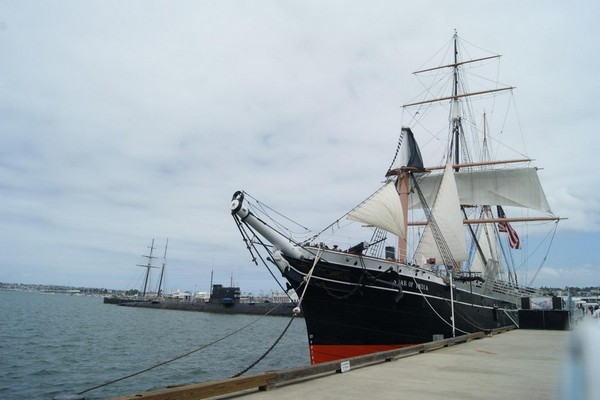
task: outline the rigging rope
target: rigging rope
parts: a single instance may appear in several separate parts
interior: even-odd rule
[[[427,203],[415,176],[412,173],[410,176],[413,182],[413,186],[417,193],[430,228],[434,238],[434,240],[446,266],[446,267],[451,269],[453,274],[456,264],[451,251],[436,221],[432,211]]]
[[[404,135],[404,131],[402,128],[399,137],[395,154],[388,170],[389,171],[391,170],[395,162],[400,150]]]
[[[549,244],[543,259],[534,276],[531,280],[527,286],[531,287],[532,284],[535,279],[540,271],[543,265],[544,265],[548,255],[557,230],[558,224],[558,220],[555,224],[555,227]]]
[[[310,231],[310,229],[291,219],[282,214],[265,204],[260,201],[245,191],[243,191],[244,195],[245,195],[253,199],[256,203],[258,208],[260,208],[262,213],[267,216],[269,215],[265,212],[264,212],[263,208],[266,208],[285,219],[298,226],[302,228],[306,231]],[[273,222],[273,223],[277,225],[281,225],[276,221],[269,217]]]
[[[244,229],[242,224],[237,217],[233,216],[235,222],[252,257],[254,264],[259,265],[251,249],[254,249],[258,258],[260,258],[261,261],[275,281],[282,290],[288,297],[292,302],[294,301],[290,296],[287,290],[283,287],[265,261],[261,253],[256,248],[255,244]],[[244,224],[254,235],[254,236],[258,241],[265,249],[272,258],[271,252],[268,248],[261,240],[251,228]]]
[[[309,282],[312,276],[312,274],[323,252],[323,248],[321,247],[320,246],[312,266],[300,285],[300,286],[305,285],[301,295],[298,302],[297,306],[294,310],[294,314],[298,314],[300,311],[301,304],[304,297],[304,295],[309,285]]]

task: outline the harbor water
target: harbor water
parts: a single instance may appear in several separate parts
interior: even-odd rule
[[[102,297],[75,296],[63,294],[46,294],[37,292],[0,291],[0,399],[51,399],[55,396],[80,393],[99,385],[134,373],[208,345],[188,356],[133,377],[84,393],[85,399],[100,399],[163,388],[167,386],[203,382],[228,378],[239,373],[260,358],[274,343],[291,320],[286,317],[264,317],[248,315],[225,315],[195,312],[122,307],[104,304]],[[305,326],[303,319],[295,319],[281,340],[268,355],[246,374],[303,366],[310,364]]]

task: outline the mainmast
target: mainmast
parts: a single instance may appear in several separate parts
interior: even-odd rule
[[[143,265],[136,265],[138,266],[146,268],[144,283],[142,297],[144,297],[145,299],[147,287],[150,274],[150,269],[153,268],[157,268],[152,265],[152,259],[157,257],[153,257],[154,243],[154,239],[152,239],[149,255],[144,255],[142,256],[148,259],[147,264]]]
[[[474,120],[471,125],[472,110],[470,104],[470,97],[483,97],[511,90],[515,87],[504,86],[486,89],[471,91],[464,80],[468,75],[461,69],[499,59],[500,54],[473,59],[461,60],[462,46],[455,30],[449,50],[450,60],[440,65],[415,71],[414,74],[433,73],[433,86],[426,88],[426,99],[404,104],[405,109],[419,107],[412,113],[414,123],[429,111],[429,105],[440,104],[447,110],[443,165],[425,168],[404,160],[395,168],[390,167],[386,173],[389,184],[394,176],[402,215],[398,219],[401,231],[387,229],[373,218],[356,219],[397,234],[398,238],[399,260],[405,263],[409,257],[407,253],[408,226],[426,226],[412,261],[441,259],[449,269],[460,270],[462,262],[468,262],[473,254],[473,248],[467,252],[467,242],[460,231],[462,225],[470,232],[470,238],[483,264],[476,266],[487,272],[490,268],[498,272],[496,254],[493,259],[492,267],[488,268],[489,257],[479,244],[480,229],[488,229],[487,224],[507,224],[511,222],[546,221],[556,221],[560,219],[552,214],[534,167],[491,168],[495,165],[532,162],[529,158],[506,160],[492,160],[488,144],[487,114],[484,114],[483,129],[483,143],[479,142],[479,132]],[[490,205],[517,207],[547,213],[552,216],[508,218],[503,214],[494,219]],[[409,127],[402,127],[398,148],[392,162],[394,167],[401,145],[410,160],[413,153],[420,153],[418,146],[406,146],[404,140],[414,135]],[[408,210],[420,208],[426,215],[425,221],[408,221]],[[448,240],[450,251],[446,252],[439,243]],[[393,208],[397,204],[394,197],[385,205]],[[444,174],[428,174],[434,170],[445,169]],[[432,99],[431,94],[440,93],[439,89],[443,89],[443,95]],[[389,213],[383,206],[380,218]],[[474,138],[467,137],[472,127]],[[438,76],[438,72],[445,72],[443,79]],[[436,219],[442,222],[435,228]],[[473,149],[466,145],[474,143]],[[448,252],[454,258],[445,256]]]
[[[463,161],[461,159],[461,141],[464,134],[461,107],[461,100],[476,96],[480,96],[514,89],[514,87],[503,87],[478,91],[470,92],[461,91],[460,84],[461,77],[460,70],[463,66],[471,64],[490,60],[500,58],[500,55],[495,55],[469,60],[461,61],[459,55],[459,50],[458,35],[456,30],[453,37],[453,58],[451,63],[430,68],[422,69],[414,72],[414,74],[426,73],[444,69],[452,70],[452,89],[450,94],[446,96],[409,103],[402,106],[405,108],[435,103],[441,103],[450,100],[450,108],[449,145],[447,149],[447,161],[451,160],[455,171],[459,171],[464,164],[472,162],[466,153]]]
[[[449,143],[446,149],[446,160],[444,164],[451,163],[453,170],[457,172],[464,166],[472,164],[467,153],[461,158],[461,143],[464,133],[462,123],[461,101],[467,98],[503,91],[512,90],[512,86],[472,92],[466,92],[459,87],[461,77],[459,69],[466,65],[499,58],[501,55],[496,55],[463,61],[459,60],[459,50],[458,35],[455,29],[452,46],[453,58],[449,64],[415,71],[415,74],[425,73],[445,69],[451,70],[452,85],[451,92],[446,96],[405,104],[403,108],[450,101],[449,130]],[[398,177],[398,190],[404,211],[408,208],[408,200],[410,189],[407,177],[414,171],[404,168],[388,171],[388,176],[397,172]],[[407,245],[406,238],[399,238],[400,259],[404,261],[407,257]],[[439,169],[435,167],[427,170]],[[466,219],[466,213],[462,210]],[[514,162],[518,160],[510,160]],[[488,163],[480,163],[484,165]]]
[[[457,42],[458,38],[456,30],[453,37],[454,45],[454,55],[453,78],[453,86],[452,115],[452,130],[451,153],[453,147],[454,159],[454,164],[460,164],[460,150],[459,141],[461,129],[461,122],[458,95],[459,70],[458,57],[458,44]],[[454,169],[458,171],[458,168]]]

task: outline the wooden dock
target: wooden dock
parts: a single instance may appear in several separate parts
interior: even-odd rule
[[[264,400],[286,398],[313,398],[337,400],[341,398],[358,399],[372,398],[383,399],[395,399],[399,398],[422,399],[443,398],[447,400],[476,398],[497,399],[514,399],[518,398],[539,399],[556,398],[565,351],[568,331],[529,330],[494,331],[490,336],[478,333],[339,361],[206,383],[181,386],[151,392],[131,394],[113,400],[131,400],[218,399]]]

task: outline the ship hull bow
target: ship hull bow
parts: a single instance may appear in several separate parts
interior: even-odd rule
[[[385,269],[386,265],[381,265],[381,270],[372,270],[325,262],[316,263],[308,283],[308,287],[303,291],[306,276],[312,265],[306,260],[287,259],[290,266],[283,271],[284,276],[298,292],[302,293],[301,306],[306,324],[312,364],[319,363],[428,342],[438,338],[445,338],[514,324],[510,317],[504,310],[514,308],[513,304],[488,298],[474,292],[454,289],[454,294],[457,298],[454,302],[455,325],[453,330],[450,286],[442,282],[434,282],[428,273],[404,266],[410,274]]]

